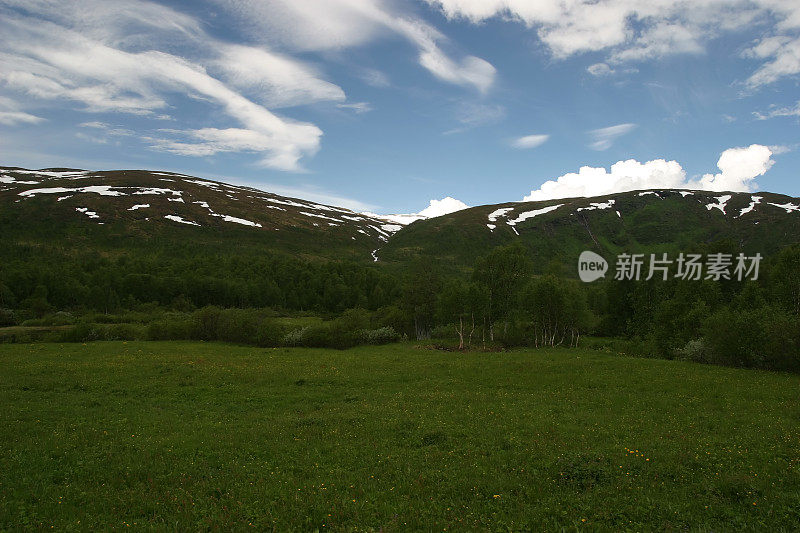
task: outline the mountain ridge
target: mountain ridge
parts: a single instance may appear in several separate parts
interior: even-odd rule
[[[92,171],[59,167],[32,170],[19,167],[0,167],[0,205],[4,206],[3,226],[25,233],[37,227],[46,235],[47,223],[53,228],[72,227],[88,222],[119,237],[170,238],[180,232],[180,239],[190,239],[200,231],[205,238],[239,239],[265,251],[331,259],[399,263],[421,256],[431,256],[454,268],[465,268],[492,248],[518,240],[541,262],[555,257],[567,262],[583,248],[611,252],[623,250],[670,250],[725,238],[735,240],[745,250],[757,245],[771,248],[800,240],[800,199],[769,192],[717,192],[682,189],[654,189],[614,193],[598,196],[480,205],[437,217],[412,220],[403,226],[396,215],[377,215],[271,193],[267,191],[179,173],[143,170]]]

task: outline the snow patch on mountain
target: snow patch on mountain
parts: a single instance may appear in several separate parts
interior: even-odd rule
[[[747,213],[752,212],[755,208],[755,206],[759,204],[762,198],[761,196],[751,196],[751,203],[746,207],[741,210],[738,217],[740,217]]]
[[[724,195],[719,197],[715,197],[715,200],[717,200],[717,203],[711,203],[706,205],[707,210],[718,209],[724,214],[726,213],[725,210],[727,202],[732,198],[732,195]]]
[[[556,204],[558,205],[548,206],[540,209],[529,211],[524,212],[519,214],[516,218],[512,220],[508,220],[507,223],[509,226],[513,226],[526,220],[535,217],[555,210],[559,208],[565,204]]]
[[[791,203],[782,204],[770,203],[768,204],[783,209],[788,213],[795,212],[800,212],[800,205],[796,205]]]
[[[182,216],[174,215],[165,215],[164,218],[180,223],[190,225],[196,226],[200,226],[200,224],[195,222],[186,220],[181,217]]]
[[[606,202],[594,202],[590,203],[590,206],[576,209],[578,212],[583,211],[599,210],[610,209],[615,203],[615,199],[611,199]]]

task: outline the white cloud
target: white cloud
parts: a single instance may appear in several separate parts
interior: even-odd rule
[[[419,18],[398,10],[394,2],[379,0],[281,0],[215,0],[227,13],[232,14],[252,37],[299,51],[330,51],[364,45],[382,38],[400,36],[406,39],[419,50],[418,63],[440,80],[458,85],[473,87],[483,94],[492,86],[496,73],[495,68],[484,59],[468,55],[456,60],[441,49],[448,41],[439,31]],[[388,85],[385,75],[372,73],[372,82],[379,86]]]
[[[701,35],[689,27],[680,24],[661,22],[643,32],[633,45],[617,52],[612,56],[611,60],[616,63],[628,61],[642,61],[647,59],[658,58],[673,54],[699,54],[703,52],[704,48],[699,41]]]
[[[744,56],[759,59],[769,59],[745,81],[749,87],[755,88],[772,83],[784,77],[800,73],[800,37],[792,38],[780,35],[762,39],[757,45],[745,51]]]
[[[523,136],[513,140],[511,143],[511,146],[518,149],[529,149],[537,147],[541,145],[547,141],[550,136],[546,134],[535,134],[531,135]]]
[[[0,124],[11,126],[22,124],[37,124],[43,122],[45,119],[20,110],[18,105],[11,99],[0,96]]]
[[[428,207],[419,212],[418,215],[425,218],[432,218],[448,214],[468,208],[468,205],[461,201],[448,196],[440,200],[431,200]]]
[[[469,206],[461,201],[448,196],[440,200],[433,199],[429,203],[428,207],[417,213],[407,214],[399,214],[381,215],[370,212],[364,212],[365,215],[381,218],[402,225],[406,225],[416,221],[421,220],[438,217],[468,208]]]
[[[540,188],[531,192],[522,201],[536,201],[563,198],[600,196],[620,192],[651,189],[694,189],[714,191],[753,191],[757,186],[754,180],[765,173],[774,163],[771,158],[772,152],[767,146],[754,144],[748,147],[733,148],[723,151],[717,163],[720,172],[715,174],[707,174],[696,180],[687,179],[685,171],[678,162],[659,159],[642,163],[632,159],[615,163],[609,169],[585,166],[576,173],[569,173],[544,183]]]
[[[613,70],[609,64],[656,59],[675,54],[696,54],[704,52],[707,42],[727,32],[749,30],[755,27],[767,28],[766,37],[747,53],[751,57],[768,60],[746,82],[752,87],[757,87],[800,72],[800,39],[796,36],[800,23],[800,3],[794,0],[650,0],[646,2],[626,0],[484,0],[425,0],[450,18],[462,18],[476,24],[495,18],[519,22],[533,30],[555,58],[560,59],[586,52],[607,52],[607,60],[588,67],[593,75],[607,75]]]
[[[381,19],[385,15],[377,1],[365,0],[213,0],[227,13],[236,19],[236,25],[252,39],[301,51],[322,51],[342,49],[366,44],[380,37],[384,29],[384,24]]]
[[[0,82],[13,89],[37,98],[52,100],[65,99],[83,103],[87,112],[120,112],[160,117],[154,112],[168,107],[167,96],[176,92],[212,103],[223,111],[223,117],[238,123],[239,128],[202,128],[181,133],[194,138],[193,143],[156,138],[155,147],[189,155],[206,155],[223,151],[241,150],[259,152],[262,165],[281,170],[294,171],[303,170],[299,160],[315,153],[319,148],[322,131],[315,125],[284,118],[255,103],[208,73],[202,65],[159,50],[127,51],[90,38],[75,30],[33,18],[9,16],[0,20]],[[292,75],[302,73],[301,80],[312,85],[301,97],[318,97],[321,90],[336,98],[337,88],[313,77],[301,64],[292,65],[286,58],[271,57],[273,64],[284,68],[269,79],[286,94],[292,91]],[[234,53],[244,60],[265,59],[253,50],[237,49]],[[260,71],[243,80],[266,79]],[[298,98],[297,92],[285,98]]]
[[[442,38],[438,31],[421,21],[411,21],[404,19],[398,19],[392,25],[420,47],[419,63],[436,77],[444,81],[459,85],[476,87],[480,93],[486,93],[494,82],[496,70],[489,62],[474,56],[466,56],[460,61],[456,61],[445,54],[437,44]]]
[[[342,88],[321,78],[313,68],[296,60],[264,49],[247,46],[227,45],[222,48],[221,57],[212,64],[223,72],[227,81],[237,87],[251,92],[258,101],[271,108],[290,107],[324,101],[344,101],[346,97]]]
[[[779,155],[791,152],[795,150],[799,145],[771,145],[767,148],[769,148],[773,155]]]
[[[630,132],[636,127],[636,124],[629,123],[625,123],[608,127],[592,130],[588,132],[593,139],[589,146],[591,148],[598,151],[604,151],[611,147],[617,138]]]
[[[793,116],[800,117],[800,100],[792,107],[776,107],[764,113],[758,112],[754,112],[753,115],[759,120],[765,120],[777,117],[789,117]]]
[[[602,62],[593,64],[587,67],[587,71],[593,76],[598,77],[607,76],[615,73],[615,70],[611,68],[608,64]]]
[[[338,108],[351,110],[357,114],[361,114],[369,112],[373,110],[373,108],[371,104],[367,102],[355,102],[351,103],[347,103],[337,104]]]
[[[451,135],[465,132],[477,127],[493,124],[503,119],[506,115],[506,110],[504,106],[462,100],[456,103],[453,110],[455,120],[459,122],[462,126],[443,132],[444,135]]]
[[[771,158],[772,152],[769,147],[756,144],[746,147],[726,149],[719,158],[717,165],[720,170],[718,174],[706,174],[698,180],[692,183],[692,188],[714,191],[751,191],[757,186],[753,180],[767,172],[775,162]]]
[[[370,86],[378,88],[385,88],[390,86],[391,84],[389,77],[384,72],[374,69],[365,68],[360,71],[359,78]]]
[[[45,121],[43,118],[24,112],[6,111],[0,111],[0,124],[7,125],[15,125],[24,123],[35,124]]]

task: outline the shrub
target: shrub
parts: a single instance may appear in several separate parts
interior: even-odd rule
[[[705,363],[709,362],[706,347],[704,341],[701,339],[689,340],[683,348],[679,348],[674,351],[677,359],[681,360],[699,362]]]
[[[362,344],[378,345],[396,342],[400,339],[400,335],[392,327],[388,326],[372,330],[361,330],[358,334],[358,339]]]
[[[336,321],[332,321],[326,323],[309,326],[288,333],[284,338],[284,344],[288,346],[296,346],[322,348],[344,349],[354,346],[358,343],[358,337],[356,333],[347,329],[340,323]]]
[[[9,309],[0,309],[0,327],[4,327],[13,326],[17,324],[16,318],[14,312]]]
[[[209,341],[217,339],[218,333],[221,310],[217,307],[207,306],[193,313],[191,319],[192,325],[191,338],[193,339]]]
[[[192,338],[193,324],[189,318],[185,317],[171,317],[152,322],[147,325],[146,335],[149,340],[187,340]]]
[[[104,340],[123,340],[127,341],[146,340],[148,337],[147,332],[145,327],[141,325],[129,324],[114,324],[106,327],[103,334]]]
[[[704,339],[708,350],[708,362],[732,366],[755,367],[784,370],[800,370],[800,323],[797,318],[783,311],[768,307],[752,309],[734,310],[726,306],[708,318],[703,326]]]
[[[306,331],[311,327],[307,326],[302,328],[290,331],[285,335],[283,339],[283,343],[287,346],[303,346],[303,339]]]

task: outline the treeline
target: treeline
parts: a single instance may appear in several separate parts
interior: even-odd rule
[[[401,305],[406,316],[410,317],[416,338],[449,336],[458,339],[460,348],[489,340],[507,346],[576,346],[583,335],[592,334],[591,346],[611,346],[635,355],[682,359],[724,365],[800,372],[800,244],[788,247],[761,263],[759,279],[743,281],[734,279],[708,280],[657,279],[616,281],[612,270],[603,281],[585,284],[565,276],[562,265],[555,263],[544,267],[545,275],[535,275],[527,253],[520,245],[496,249],[477,262],[471,274],[461,278],[439,279],[435,265],[421,260],[410,268],[403,285]],[[691,252],[703,255],[718,253],[737,255],[738,249],[733,242],[721,241],[695,247]],[[618,340],[605,342],[598,337]]]
[[[668,358],[677,358],[724,365],[794,371],[800,371],[800,245],[793,245],[762,262],[759,280],[742,282],[734,280],[704,281],[613,281],[600,285],[593,295],[594,306],[600,319],[594,334],[629,339],[638,347],[635,351]],[[701,252],[734,253],[738,250],[732,242],[719,242],[697,250]]]
[[[0,271],[0,326],[21,325],[62,326],[58,334],[65,339],[122,338],[219,340],[267,346],[311,346],[346,347],[357,344],[387,342],[403,337],[451,342],[454,348],[529,346],[576,346],[590,334],[592,346],[608,346],[637,355],[676,358],[726,365],[800,371],[800,245],[790,246],[763,262],[758,281],[687,281],[683,280],[615,281],[611,271],[605,280],[587,284],[574,280],[574,272],[560,264],[534,265],[527,250],[518,244],[492,250],[468,271],[456,277],[431,260],[419,259],[407,265],[375,265],[351,262],[320,262],[288,257],[207,255],[201,251],[172,253],[165,251],[102,257],[91,253],[49,257],[8,253]],[[696,253],[738,253],[732,242],[719,242],[689,250]],[[318,316],[315,322],[304,324],[301,316]]]
[[[350,262],[320,262],[282,256],[257,255],[239,256],[234,253],[224,255],[207,255],[200,247],[193,251],[163,251],[137,250],[109,257],[93,252],[74,254],[41,253],[34,249],[21,247],[17,253],[5,253],[0,268],[0,308],[17,310],[22,319],[39,318],[58,309],[108,313],[134,309],[139,305],[154,303],[160,306],[184,311],[209,306],[232,308],[271,308],[292,311],[310,311],[322,314],[335,314],[351,308],[377,309],[398,300],[400,287],[397,277],[376,267]]]

